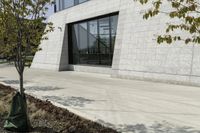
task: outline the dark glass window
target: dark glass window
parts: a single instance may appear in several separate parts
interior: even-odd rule
[[[106,17],[106,18],[99,19],[99,46],[101,57],[101,64],[109,65],[111,62],[111,57],[112,52],[110,51],[111,47],[109,46],[111,46],[110,39],[110,28],[111,30],[110,23],[110,17]]]
[[[78,24],[74,24],[72,27],[72,35],[73,45],[73,49],[70,50],[73,50],[69,52],[73,53],[73,61],[76,62],[74,63],[79,62],[79,35],[78,28]]]
[[[58,11],[63,10],[76,5],[83,3],[89,0],[56,0],[56,9],[57,7],[56,11]]]
[[[88,56],[88,46],[87,31],[87,23],[80,23],[79,26],[79,62],[82,64],[87,64]]]
[[[87,0],[79,0],[79,4],[85,2],[89,0]]]
[[[111,23],[110,21],[111,25],[111,50],[114,51],[114,45],[116,37],[117,29],[118,20],[118,16],[115,16],[111,17],[111,21],[110,19]]]
[[[89,57],[88,64],[97,64],[99,63],[98,52],[99,54],[98,43],[98,31],[97,24],[97,20],[91,20],[93,21],[89,21],[88,24],[88,45],[89,43],[88,49]]]
[[[91,20],[82,22],[80,23],[70,24],[69,27],[70,36],[69,43],[69,63],[72,64],[84,64],[103,65],[107,65],[111,66],[112,62],[114,47],[116,35],[118,19],[118,15],[113,15],[115,16],[110,16]]]
[[[71,7],[75,5],[74,0],[63,0],[63,9],[65,9]]]

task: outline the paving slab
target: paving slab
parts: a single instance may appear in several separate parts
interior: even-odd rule
[[[25,69],[25,84],[26,92],[41,99],[52,101],[55,105],[66,108],[75,113],[83,117],[96,121],[109,127],[115,128],[119,131],[127,133],[200,133],[200,88],[196,87],[167,84],[143,81],[119,79],[112,78],[108,75],[102,74],[87,73],[67,71],[63,72],[59,72],[34,69]],[[17,72],[14,67],[8,67],[4,66],[0,68],[0,83],[6,84],[18,88],[19,84]]]

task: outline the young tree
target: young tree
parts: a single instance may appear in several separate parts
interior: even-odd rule
[[[17,104],[21,110],[21,113],[24,112],[24,123],[28,123],[26,118],[27,114],[25,113],[27,109],[26,104],[23,82],[24,80],[23,76],[24,74],[25,64],[27,61],[27,56],[32,55],[39,50],[39,44],[42,39],[48,39],[44,36],[49,32],[53,30],[52,23],[46,23],[46,14],[48,10],[48,4],[52,4],[51,0],[1,0],[0,3],[0,51],[1,55],[2,55],[8,59],[13,60],[17,71],[19,75],[20,87],[19,93],[22,100],[22,104]],[[22,118],[15,112],[16,110],[11,108],[11,113],[17,117],[11,117],[17,121],[18,117]],[[14,125],[11,121],[11,127]],[[19,125],[23,128],[23,124]],[[13,108],[17,108],[14,105]],[[15,123],[20,123],[19,121]],[[46,25],[46,30],[45,28]],[[17,100],[19,99],[14,99]],[[15,102],[17,101],[12,101]],[[27,129],[22,129],[25,130]]]
[[[21,95],[24,95],[23,79],[23,75],[26,61],[27,61],[27,56],[35,53],[39,49],[38,45],[39,45],[41,40],[43,39],[47,39],[45,36],[48,32],[53,30],[52,23],[46,23],[46,17],[45,15],[48,10],[47,4],[51,4],[51,0],[1,0],[0,5],[0,37],[1,53],[6,57],[13,60],[16,68],[19,75],[20,81],[20,91]],[[47,25],[47,28],[44,32],[45,25]]]
[[[178,24],[177,21],[167,23],[166,34],[164,35],[160,35],[157,37],[157,41],[159,44],[165,42],[169,44],[170,44],[174,41],[183,41],[187,44],[192,42],[193,43],[200,44],[200,1],[198,0],[136,0],[138,1],[142,4],[152,4],[152,7],[145,12],[143,16],[144,19],[148,19],[155,16],[159,14],[165,14],[173,20],[174,19],[179,20]],[[173,34],[176,30],[180,30],[184,32],[187,36],[186,37],[182,35],[177,35]],[[164,11],[162,10],[162,6],[167,6],[165,5],[170,6],[171,11]]]

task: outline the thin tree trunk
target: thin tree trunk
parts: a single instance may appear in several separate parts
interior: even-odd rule
[[[23,79],[24,81],[23,77],[23,73],[22,71],[19,75],[20,81],[20,94],[23,95],[24,95],[24,90]]]
[[[19,71],[20,85],[20,93],[23,97],[24,95],[23,78],[24,66],[24,62],[22,52],[22,33],[23,35],[21,27],[22,25],[21,21],[19,17],[20,16],[17,17],[19,25],[18,38],[18,52],[17,50],[18,54],[18,59]]]
[[[21,95],[24,95],[24,88],[23,85],[24,87],[23,83],[23,79],[24,65],[23,61],[22,57],[23,59],[22,54],[22,45],[20,41],[19,46],[19,52],[18,50],[19,54],[19,71],[20,85],[20,91]],[[20,37],[21,39],[21,34],[22,34],[20,30]]]

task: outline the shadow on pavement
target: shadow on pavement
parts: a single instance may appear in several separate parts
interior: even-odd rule
[[[1,81],[3,82],[10,85],[11,84],[15,84],[16,85],[20,83],[19,80],[5,80]],[[26,82],[28,81],[24,81],[24,84],[28,83]]]
[[[26,87],[26,90],[29,91],[53,91],[65,89],[63,88],[56,87],[48,86],[30,86]]]
[[[44,99],[47,99],[51,101],[56,102],[65,106],[70,106],[79,107],[83,107],[87,104],[92,104],[90,103],[95,102],[95,100],[88,99],[81,97],[77,97],[71,96],[73,97],[68,97],[64,98],[56,96],[43,96]]]
[[[105,126],[108,127],[112,128],[120,132],[137,133],[200,133],[200,130],[195,130],[194,128],[190,127],[182,126],[184,127],[177,126],[169,123],[165,121],[161,122],[160,123],[156,122],[151,126],[149,126],[149,127],[143,124],[129,125],[117,125],[117,126],[110,123],[104,122],[103,120],[99,120],[96,122],[100,123]]]

